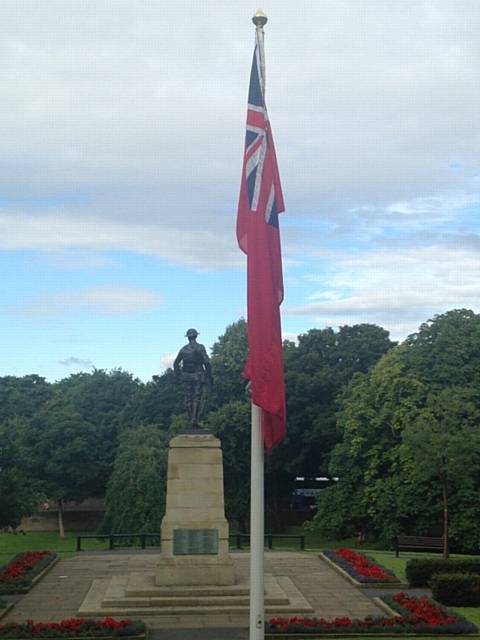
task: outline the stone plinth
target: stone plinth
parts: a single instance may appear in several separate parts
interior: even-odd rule
[[[223,468],[222,453],[219,440],[212,434],[181,434],[172,439],[169,444],[166,512],[161,527],[162,551],[156,572],[156,582],[157,586],[182,585],[231,585],[235,583],[234,568],[229,553],[229,528],[224,513]]]

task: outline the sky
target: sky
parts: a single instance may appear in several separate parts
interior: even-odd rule
[[[199,340],[209,349],[227,326],[246,314],[245,260],[236,243],[235,222],[243,151],[247,91],[255,35],[251,17],[259,6],[238,0],[1,0],[0,7],[0,375],[40,374],[53,382],[80,371],[121,368],[146,381],[169,366],[190,326],[199,329]],[[261,7],[270,18],[265,28],[267,96],[286,206],[281,218],[285,292],[282,314],[284,337],[292,339],[312,328],[374,322],[388,330],[394,340],[402,340],[426,320],[455,307],[480,311],[480,129],[479,124],[480,2],[472,0],[267,0]]]

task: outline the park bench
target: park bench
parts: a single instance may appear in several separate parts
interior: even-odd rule
[[[395,547],[395,554],[398,558],[400,550],[423,551],[442,551],[443,547],[443,537],[412,536],[404,535],[399,535],[396,540]]]

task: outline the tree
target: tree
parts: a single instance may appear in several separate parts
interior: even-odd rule
[[[205,421],[221,441],[223,453],[224,482],[225,504],[227,519],[238,522],[239,531],[248,532],[250,496],[250,405],[246,400],[240,401],[236,400],[225,404],[217,410],[210,413]]]
[[[87,425],[93,425],[95,429],[95,457],[96,468],[95,479],[98,486],[94,495],[103,495],[108,480],[112,472],[114,458],[118,442],[118,436],[123,423],[123,416],[127,407],[142,386],[141,382],[129,373],[121,369],[115,369],[108,372],[100,369],[95,369],[90,373],[82,372],[72,375],[56,384],[55,389],[58,397],[64,405],[68,405]]]
[[[21,449],[15,439],[16,428],[19,418],[0,423],[0,529],[6,527],[16,528],[23,517],[29,515],[37,505],[39,494],[38,490],[25,468]]]
[[[288,437],[284,451],[288,453],[288,459],[283,460],[286,467],[297,475],[309,476],[328,475],[328,465],[331,452],[340,438],[336,422],[336,399],[340,391],[352,378],[355,373],[368,371],[376,361],[394,345],[389,339],[387,331],[375,325],[363,324],[351,326],[342,326],[337,333],[331,328],[321,330],[313,329],[299,337],[297,349],[286,348],[285,356],[287,395]]]
[[[54,392],[53,387],[40,376],[33,374],[22,377],[8,376],[0,377],[0,422],[10,418],[22,416],[29,417],[33,415],[40,409],[42,405],[52,397]]]
[[[217,408],[226,403],[233,401],[243,401],[245,397],[245,390],[246,382],[242,374],[247,355],[247,324],[243,318],[227,327],[224,334],[217,339],[212,348],[211,363],[214,381],[213,396],[211,403],[212,408]]]
[[[113,473],[108,483],[106,495],[106,513],[100,530],[107,533],[125,533],[156,532],[160,530],[160,525],[165,507],[167,440],[165,433],[152,423],[125,430],[120,439],[120,444],[115,459]]]
[[[98,434],[96,426],[86,420],[68,403],[59,395],[44,405],[22,429],[21,440],[26,455],[28,471],[36,479],[46,495],[58,503],[58,520],[60,537],[64,537],[63,514],[63,506],[65,501],[79,502],[87,498],[102,495],[105,488],[103,482],[106,475],[106,465],[103,439]]]
[[[139,385],[122,414],[122,425],[127,428],[135,425],[153,423],[161,425],[167,430],[174,416],[183,412],[183,399],[182,390],[178,382],[175,378],[173,370],[170,368],[160,375],[153,376],[151,381],[143,385]]]
[[[406,459],[405,466],[415,480],[440,484],[443,509],[443,555],[446,560],[449,556],[449,500],[452,494],[457,492],[457,501],[462,492],[471,495],[477,490],[475,479],[480,469],[480,390],[476,388],[449,387],[438,392],[430,394],[426,406],[415,421],[406,426],[402,434]]]
[[[466,310],[454,310],[423,324],[418,332],[387,354],[366,374],[357,374],[339,399],[337,421],[343,440],[335,447],[330,464],[330,473],[340,478],[337,484],[321,494],[314,526],[321,530],[335,529],[339,532],[354,531],[391,541],[399,533],[427,534],[442,527],[442,503],[449,508],[451,538],[459,548],[474,548],[478,543],[478,532],[474,522],[479,511],[478,500],[471,500],[480,487],[480,465],[478,460],[479,398],[480,363],[477,340],[480,336],[480,316]],[[467,441],[471,449],[467,466]]]

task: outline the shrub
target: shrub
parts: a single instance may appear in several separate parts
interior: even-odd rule
[[[442,573],[444,574],[434,574],[430,582],[434,598],[446,605],[467,606],[473,606],[480,605],[480,574]]]
[[[480,574],[480,559],[449,559],[447,560],[439,558],[425,558],[421,559],[415,559],[407,561],[406,570],[406,574],[410,587],[418,587],[427,586],[434,574],[443,573],[476,573]]]

